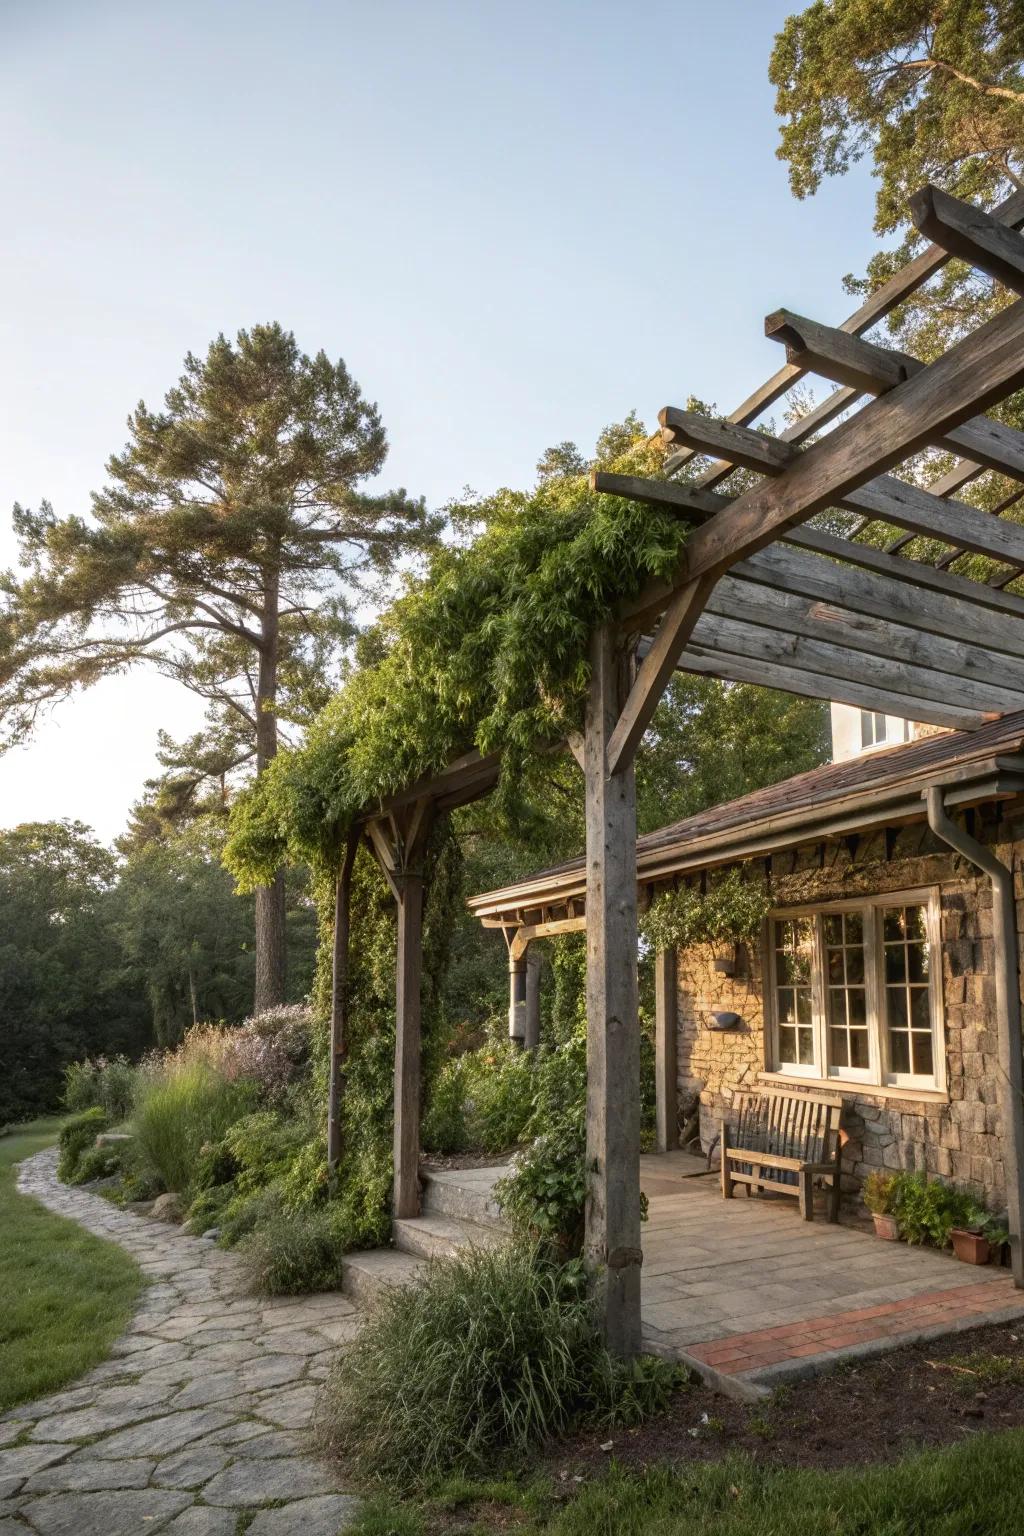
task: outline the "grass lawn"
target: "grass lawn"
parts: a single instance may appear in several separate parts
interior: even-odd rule
[[[56,1141],[59,1119],[33,1121],[0,1138],[0,1411],[69,1384],[102,1359],[127,1323],[144,1282],[137,1264],[119,1247],[90,1235],[73,1222],[53,1214],[36,1201],[16,1194],[14,1164]]]
[[[766,1467],[738,1455],[716,1462],[629,1472],[614,1467],[562,1500],[538,1484],[458,1485],[418,1503],[397,1504],[385,1499],[371,1502],[352,1530],[352,1536],[436,1536],[457,1526],[460,1535],[545,1536],[1016,1536],[1024,1527],[1024,1431],[1013,1430],[998,1434],[976,1433],[955,1447],[921,1453],[894,1464],[831,1472]]]

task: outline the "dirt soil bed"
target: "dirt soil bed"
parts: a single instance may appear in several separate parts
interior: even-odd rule
[[[589,1476],[606,1467],[611,1457],[627,1466],[719,1460],[729,1452],[742,1451],[763,1462],[784,1466],[830,1469],[866,1463],[894,1461],[913,1449],[955,1443],[980,1432],[1024,1426],[1024,1326],[989,1326],[838,1368],[828,1375],[783,1387],[761,1405],[743,1405],[698,1384],[680,1393],[671,1411],[639,1429],[587,1434],[558,1444],[546,1459],[546,1469],[558,1483]]]

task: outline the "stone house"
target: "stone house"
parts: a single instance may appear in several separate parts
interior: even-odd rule
[[[827,1088],[844,1094],[844,1185],[853,1198],[871,1168],[918,1168],[965,1186],[995,1210],[1005,1201],[1001,1095],[1006,1093],[993,1005],[1000,972],[1019,997],[1019,962],[993,940],[993,883],[970,855],[981,844],[1012,870],[1017,932],[1024,930],[1024,713],[1000,718],[971,733],[940,731],[844,705],[832,705],[833,760],[824,766],[647,835],[637,842],[637,875],[641,906],[671,884],[712,882],[737,866],[766,881],[772,907],[757,937],[732,945],[702,945],[657,957],[657,1071],[659,1146],[676,1147],[682,1125],[709,1151],[737,1093],[780,1081],[797,1089]],[[483,923],[504,928],[510,949],[512,1033],[531,1038],[537,990],[526,985],[530,939],[585,926],[585,866],[580,859],[469,902]],[[930,824],[927,791],[938,786],[946,817]],[[948,843],[953,817],[961,851]]]

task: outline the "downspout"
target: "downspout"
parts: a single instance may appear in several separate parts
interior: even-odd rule
[[[1021,1009],[1016,911],[1013,872],[997,858],[993,852],[956,824],[945,811],[943,787],[934,784],[926,789],[927,819],[931,832],[990,878],[993,901],[993,938],[998,1049],[1002,1078],[998,1088],[1003,1124],[1003,1157],[1005,1174],[1012,1271],[1015,1286],[1024,1289],[1024,1250],[1021,1243],[1024,1230],[1024,1065],[1022,1059]]]

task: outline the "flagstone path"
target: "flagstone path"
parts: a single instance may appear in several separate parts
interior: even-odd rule
[[[238,1258],[176,1228],[122,1211],[94,1194],[62,1185],[56,1178],[56,1151],[46,1150],[20,1165],[18,1187],[50,1208],[131,1252],[150,1281],[138,1311],[108,1360],[70,1388],[0,1415],[0,1536],[129,1536],[159,1531],[181,1536],[334,1536],[352,1521],[359,1501],[344,1489],[335,1469],[311,1455],[305,1434],[332,1355],[358,1328],[358,1312],[341,1294],[263,1300],[244,1292]]]

